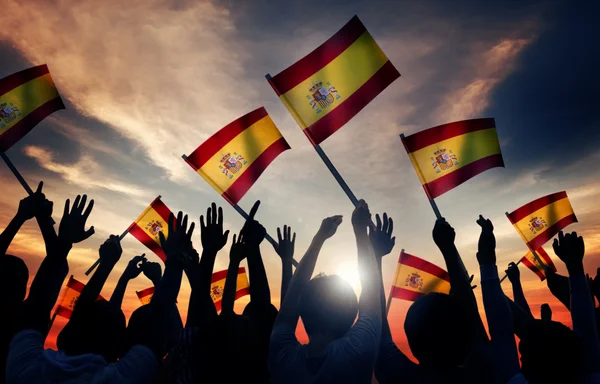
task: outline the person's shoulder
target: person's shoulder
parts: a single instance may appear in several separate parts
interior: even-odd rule
[[[11,348],[17,345],[28,344],[39,345],[43,347],[44,342],[45,338],[43,334],[37,330],[33,329],[26,329],[16,333],[12,339],[10,344]]]

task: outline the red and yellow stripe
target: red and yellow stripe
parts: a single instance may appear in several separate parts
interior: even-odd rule
[[[164,263],[166,256],[161,247],[159,236],[159,232],[163,232],[165,238],[168,237],[168,219],[171,212],[169,208],[161,201],[161,196],[158,196],[150,205],[131,225],[127,231],[156,254]]]
[[[511,213],[507,213],[507,217],[512,224],[531,250],[536,250],[542,246],[560,231],[570,224],[578,221],[577,220],[568,198],[566,192],[562,191],[535,200],[519,208]]]
[[[263,106],[234,121],[220,130],[207,140],[188,156],[184,158],[188,164],[231,204],[235,205],[241,199],[268,166],[276,157],[290,147],[273,122]]]
[[[15,73],[0,80],[0,151],[4,152],[23,137],[41,121],[50,114],[65,107],[46,65],[42,65]]]
[[[153,295],[155,291],[155,287],[154,286],[141,290],[143,291],[136,291],[136,294],[143,305],[149,304]]]
[[[521,262],[536,274],[542,282],[546,277],[545,267],[541,265],[530,250],[521,260]],[[536,253],[546,268],[556,272],[556,268],[553,262],[550,257],[543,248],[539,248]]]
[[[71,316],[76,304],[79,297],[85,286],[85,285],[77,280],[71,275],[68,281],[64,291],[62,299],[60,303],[56,309],[56,315],[69,319]],[[105,300],[100,294],[97,300]]]
[[[433,199],[461,184],[473,177],[489,169],[496,167],[505,167],[493,118],[483,118],[450,123],[431,128],[406,137],[401,136],[403,143],[418,176],[429,199]]]
[[[224,270],[213,273],[211,283],[211,290],[210,294],[217,310],[217,311],[221,311],[222,299],[224,291],[227,273],[227,270]],[[237,278],[235,300],[250,294],[249,281],[244,267],[239,267]]]
[[[421,297],[431,292],[450,293],[450,282],[448,273],[441,268],[427,261],[401,251],[390,295],[394,298],[414,301]]]
[[[328,40],[312,52],[280,73],[267,80],[314,146],[319,144],[345,124],[394,81],[401,75],[388,59],[357,16],[354,16],[346,25]]]

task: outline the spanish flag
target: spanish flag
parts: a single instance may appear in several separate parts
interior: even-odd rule
[[[243,116],[224,127],[207,140],[188,156],[183,156],[184,160],[220,194],[232,205],[237,204],[272,161],[280,154],[290,148],[263,106]]]
[[[141,290],[143,291],[136,291],[136,294],[143,305],[149,304],[153,295],[155,291],[155,287],[154,286]]]
[[[42,65],[15,73],[0,80],[0,151],[4,152],[23,137],[41,121],[50,114],[65,107],[46,65]]]
[[[272,77],[267,76],[269,83],[313,145],[318,145],[344,125],[396,79],[401,76],[356,15],[346,25],[328,40],[306,56],[280,73]]]
[[[454,122],[442,125],[425,130],[406,137],[401,135],[402,141],[418,176],[429,199],[433,199],[461,184],[473,177],[489,169],[496,167],[504,167],[504,164],[493,117]]]
[[[546,277],[546,273],[545,268],[556,272],[556,268],[553,262],[550,257],[543,248],[539,248],[536,253],[541,261],[544,265],[543,267],[538,260],[530,250],[520,261],[531,270],[539,277],[541,281],[544,281]]]
[[[166,256],[162,249],[160,244],[159,233],[163,232],[164,236],[168,238],[168,219],[171,212],[169,208],[161,201],[161,196],[158,196],[150,205],[131,225],[127,231],[156,254],[164,263]]]
[[[56,310],[56,314],[69,320],[75,307],[77,301],[85,285],[77,280],[71,275],[68,281],[61,301]],[[98,296],[98,300],[105,300],[102,296]]]
[[[393,284],[391,289],[390,296],[397,299],[402,299],[410,301],[414,301],[423,296],[431,292],[450,293],[450,282],[448,273],[439,267],[427,261],[402,251],[399,258]]]
[[[218,312],[221,310],[222,301],[227,273],[227,270],[223,270],[218,272],[213,273],[211,283],[211,290],[210,295]],[[238,271],[235,300],[250,294],[249,283],[245,268],[241,266]]]
[[[539,198],[519,208],[511,213],[507,213],[507,217],[517,231],[526,243],[530,250],[536,250],[541,247],[561,230],[572,223],[577,222],[577,220],[566,193],[563,191]]]

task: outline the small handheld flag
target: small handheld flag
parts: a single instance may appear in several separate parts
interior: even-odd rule
[[[160,245],[159,233],[163,232],[165,238],[168,237],[168,221],[171,211],[162,201],[159,195],[149,206],[130,226],[127,231],[157,255],[164,263],[166,256]]]
[[[143,291],[136,291],[136,294],[143,305],[149,304],[153,295],[155,291],[155,287],[154,286],[141,290]]]
[[[554,272],[557,270],[553,262],[550,257],[542,247],[535,251],[539,258],[536,258],[530,250],[520,261],[532,271],[540,278],[540,281],[544,281],[546,277],[546,270],[550,270]],[[540,264],[540,260],[544,264],[542,265]]]
[[[542,246],[560,231],[570,224],[578,221],[577,220],[568,198],[567,194],[563,191],[539,198],[519,208],[511,213],[506,214],[508,219],[525,242],[531,251],[536,250]]]
[[[275,76],[267,78],[271,86],[313,145],[318,145],[343,126],[395,80],[401,76],[356,15],[347,24],[329,39],[309,54]]]
[[[211,281],[211,290],[210,295],[218,312],[221,310],[222,300],[227,274],[227,270],[224,270],[213,273]],[[244,267],[240,267],[238,271],[235,300],[250,294],[249,281]]]
[[[441,268],[425,260],[406,253],[402,250],[399,258],[394,280],[389,297],[403,300],[414,301],[423,296],[431,292],[450,293],[450,281],[448,273]]]
[[[60,316],[65,318],[70,319],[78,299],[85,286],[85,285],[77,280],[71,275],[68,281],[64,291],[62,300],[56,309],[55,316]],[[102,296],[98,296],[98,300],[105,300]]]

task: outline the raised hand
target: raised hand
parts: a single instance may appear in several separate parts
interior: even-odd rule
[[[476,222],[481,228],[481,232],[478,246],[477,259],[480,265],[485,264],[496,264],[496,257],[495,253],[496,243],[495,237],[493,232],[494,228],[492,223],[489,219],[485,219],[481,214]]]
[[[122,250],[120,242],[119,237],[115,235],[111,235],[100,247],[99,252],[101,263],[114,266],[120,259],[122,254]]]
[[[245,259],[247,255],[247,251],[246,247],[244,243],[244,236],[242,232],[237,237],[234,233],[233,239],[233,243],[230,249],[230,263],[238,264]]]
[[[376,216],[376,227],[371,229],[369,233],[369,237],[376,257],[381,257],[385,256],[391,252],[395,245],[395,237],[392,237],[393,229],[393,220],[384,211],[383,216],[383,223],[378,213]]]
[[[509,280],[512,284],[519,283],[520,281],[520,272],[518,267],[514,262],[510,262],[512,263],[509,263],[508,268],[505,272]]]
[[[130,280],[134,279],[134,278],[138,277],[143,270],[143,266],[146,262],[145,254],[138,256],[134,256],[129,262],[123,274],[124,277]]]
[[[251,210],[248,218],[241,232],[243,233],[244,243],[253,246],[258,246],[264,239],[266,235],[266,229],[257,221],[254,218],[258,209],[260,205],[260,200],[256,201]]]
[[[64,213],[59,226],[59,238],[64,241],[72,244],[80,242],[87,239],[93,235],[95,231],[93,226],[86,230],[85,231],[86,222],[94,206],[94,201],[92,198],[84,211],[87,199],[87,195],[80,196],[78,195],[74,201],[72,209],[70,209],[70,201],[68,198],[65,203]]]
[[[432,232],[433,239],[437,246],[441,249],[446,249],[450,247],[454,246],[455,236],[456,236],[455,231],[451,225],[443,218],[441,218],[436,220],[436,222]]]
[[[358,201],[358,204],[352,214],[351,221],[355,229],[364,228],[370,227],[371,219],[371,214],[369,210],[368,204],[362,199]]]
[[[552,311],[550,307],[547,303],[545,303],[541,305],[541,319],[544,321],[550,322],[552,319]]]
[[[277,227],[278,243],[274,245],[275,250],[284,262],[291,262],[293,258],[295,245],[296,233],[293,233],[292,237],[291,227],[284,225],[283,230],[283,237],[282,235],[281,228]]]
[[[176,221],[172,212],[169,216],[168,229],[168,238],[165,237],[162,231],[159,234],[160,241],[162,248],[167,256],[167,262],[172,262],[179,263],[180,266],[183,267],[192,263],[195,256],[197,257],[197,252],[194,251],[191,239],[195,225],[192,221],[188,231],[188,215],[183,216],[183,212],[179,211]]]
[[[162,275],[162,269],[159,263],[155,262],[145,261],[147,262],[142,263],[141,268],[143,273],[148,279],[152,281],[155,286],[160,282]]]
[[[336,233],[337,229],[342,222],[343,218],[340,214],[332,217],[325,218],[322,223],[316,236],[324,240],[332,237]]]
[[[36,191],[32,195],[28,196],[20,201],[17,215],[24,221],[28,220],[34,217],[51,217],[53,205],[50,201],[46,199],[42,191],[43,186],[43,182],[41,181],[38,186]]]
[[[206,225],[204,220],[204,216],[200,216],[201,238],[203,249],[215,254],[224,247],[228,240],[229,230],[223,232],[223,212],[221,207],[217,207],[214,201],[211,206],[207,209],[206,220]]]
[[[562,230],[558,235],[558,239],[554,239],[553,246],[555,254],[564,262],[570,274],[579,273],[579,272],[583,273],[583,259],[585,252],[585,246],[582,236],[578,237],[576,232],[564,235]]]

